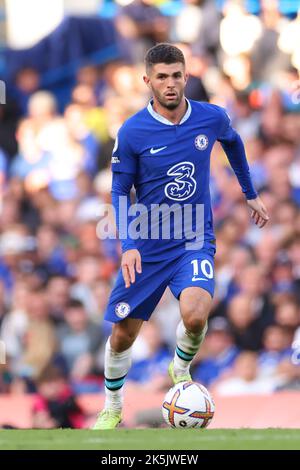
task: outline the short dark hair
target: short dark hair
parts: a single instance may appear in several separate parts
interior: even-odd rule
[[[40,384],[51,382],[65,378],[63,371],[59,368],[55,366],[52,364],[48,364],[41,372],[39,376],[37,377],[36,381],[37,385],[42,385]]]
[[[154,46],[147,51],[145,58],[146,72],[154,65],[160,63],[170,64],[177,63],[182,63],[185,67],[185,59],[183,54],[181,50],[175,46],[171,44],[167,43],[161,43]]]

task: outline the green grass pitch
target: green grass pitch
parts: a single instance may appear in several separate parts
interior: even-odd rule
[[[40,449],[59,450],[83,450],[87,449],[96,450],[157,450],[188,450],[192,449],[197,450],[225,450],[236,449],[247,450],[300,449],[300,429],[236,429],[198,430],[194,429],[186,430],[160,429],[119,429],[111,431],[69,430],[0,430],[0,450]]]

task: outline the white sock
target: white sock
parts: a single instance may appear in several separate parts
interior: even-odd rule
[[[109,336],[105,348],[105,364],[104,368],[105,384],[105,393],[106,397],[105,402],[105,409],[111,409],[118,412],[122,410],[123,402],[123,387],[127,373],[131,365],[131,353],[132,347],[120,353],[114,352],[111,347],[110,342],[110,338]]]
[[[200,334],[196,335],[187,331],[184,325],[182,319],[177,327],[176,334],[177,340],[177,344],[174,356],[174,369],[175,375],[180,376],[188,374],[191,362],[198,351],[205,337],[207,330],[207,323]]]

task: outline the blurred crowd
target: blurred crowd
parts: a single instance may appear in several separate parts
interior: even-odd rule
[[[164,16],[152,0],[135,0],[120,9],[114,20],[122,41],[124,60],[112,61],[103,66],[87,65],[78,70],[70,101],[62,112],[53,93],[40,89],[40,77],[36,70],[25,67],[19,70],[6,106],[0,106],[0,336],[6,347],[6,364],[0,368],[0,393],[14,394],[37,393],[33,419],[36,427],[82,427],[85,420],[76,401],[76,395],[103,391],[103,351],[111,326],[103,320],[103,313],[118,268],[121,252],[118,240],[102,240],[99,233],[100,205],[109,203],[111,182],[110,159],[115,137],[123,121],[148,103],[149,94],[142,80],[144,51],[159,41],[170,41],[181,47],[185,55],[190,76],[186,92],[187,98],[210,101],[225,107],[244,142],[253,180],[272,218],[262,231],[253,224],[237,181],[220,146],[215,145],[212,155],[211,191],[217,241],[216,266],[216,292],[207,337],[192,366],[193,378],[219,394],[268,393],[286,389],[300,389],[300,46],[300,13],[295,17],[283,17],[275,0],[261,1],[260,15],[253,15],[245,9],[243,1],[227,0],[221,12],[214,1],[186,0],[176,16]],[[174,351],[176,326],[180,317],[177,302],[167,290],[150,322],[145,324],[133,348],[133,365],[128,377],[128,387],[162,391],[170,387],[165,371]]]

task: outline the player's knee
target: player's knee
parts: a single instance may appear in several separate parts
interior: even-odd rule
[[[192,317],[185,322],[185,326],[188,331],[196,335],[200,334],[203,330],[205,326],[206,322],[206,320],[202,320],[201,318],[193,317]]]
[[[111,345],[112,349],[116,352],[122,352],[131,347],[133,343],[136,338],[136,336],[135,332],[130,331],[120,328],[116,325],[112,332],[111,339]]]
[[[203,330],[205,327],[207,321],[208,313],[202,306],[198,307],[200,306],[196,307],[186,315],[183,321],[185,326],[188,331],[194,334],[200,334]]]

